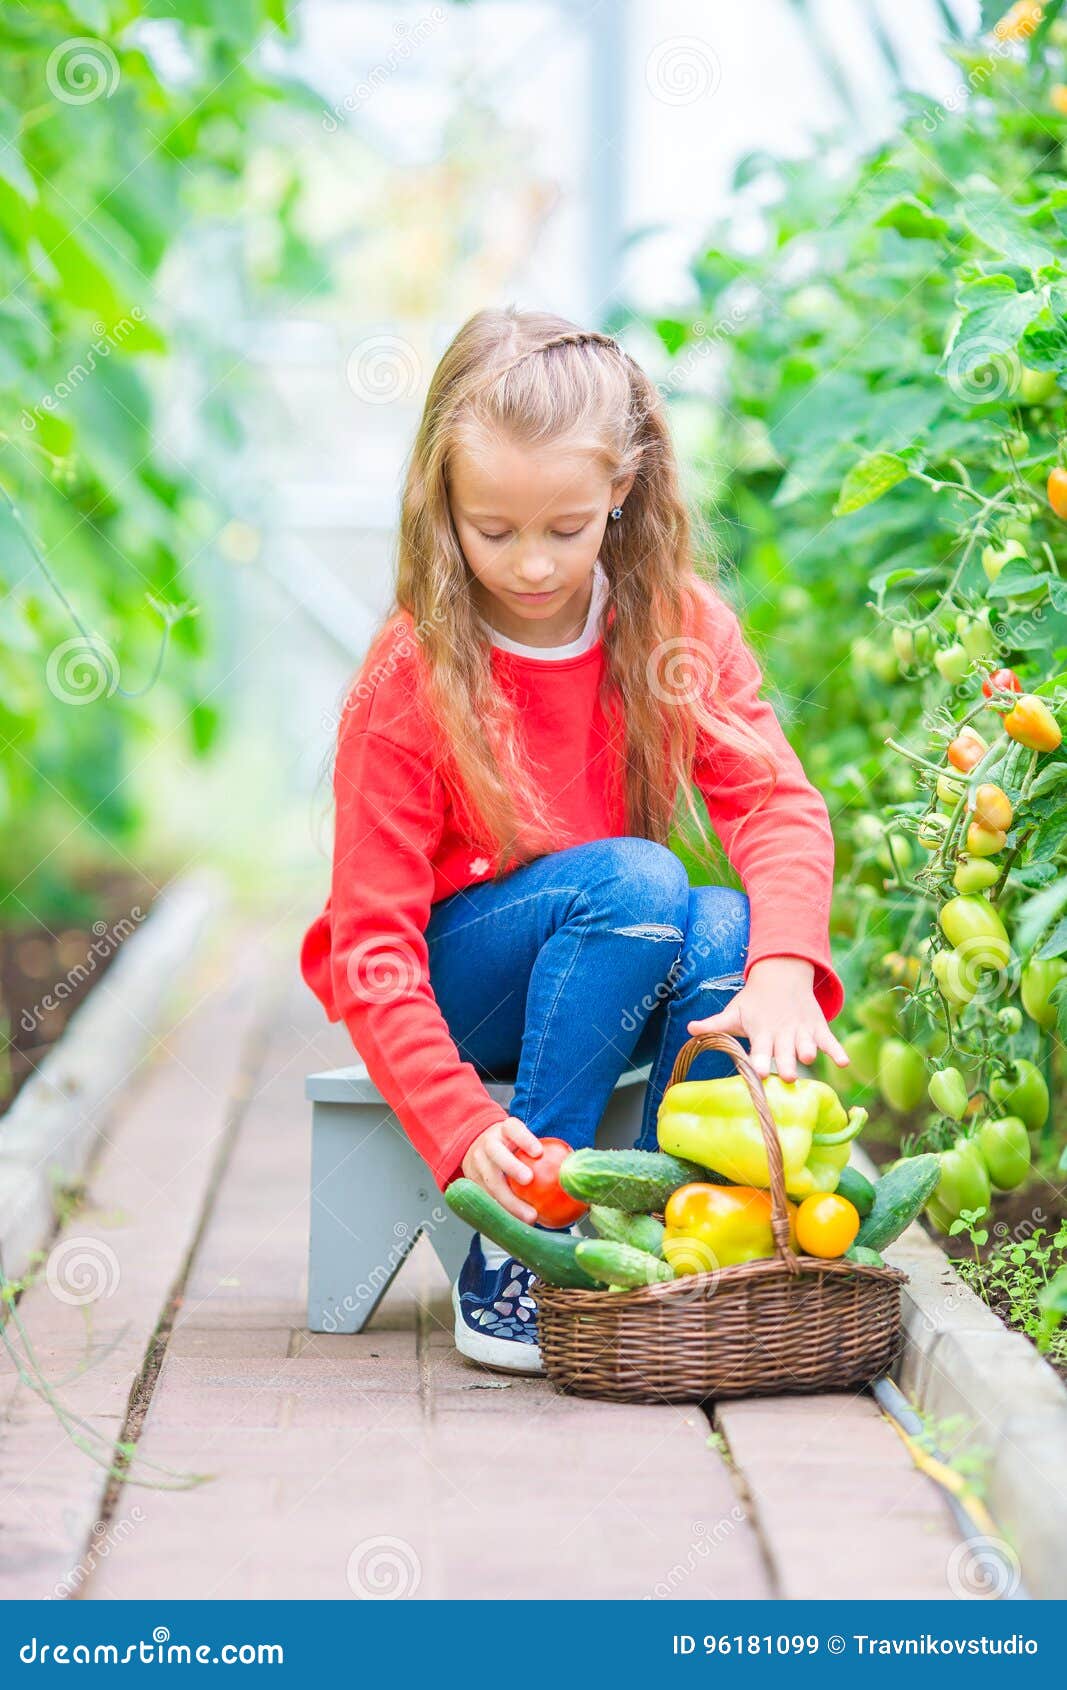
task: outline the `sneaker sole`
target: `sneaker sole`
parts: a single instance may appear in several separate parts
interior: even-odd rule
[[[515,1340],[496,1338],[473,1331],[463,1318],[458,1290],[453,1284],[452,1301],[455,1318],[454,1340],[457,1351],[469,1359],[494,1371],[540,1376],[545,1374],[539,1346],[521,1343]]]

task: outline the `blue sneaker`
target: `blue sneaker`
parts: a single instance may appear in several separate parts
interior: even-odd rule
[[[544,1374],[537,1338],[536,1306],[529,1289],[534,1272],[475,1231],[465,1263],[451,1292],[455,1314],[455,1342],[457,1350],[468,1358],[492,1369],[529,1374]]]

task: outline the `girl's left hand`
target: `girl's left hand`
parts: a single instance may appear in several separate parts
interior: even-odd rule
[[[848,1067],[850,1059],[830,1029],[813,993],[814,965],[800,958],[784,956],[762,958],[751,967],[746,983],[723,1011],[711,1017],[687,1023],[691,1036],[713,1031],[749,1038],[752,1065],[762,1077],[770,1073],[772,1054],[781,1080],[790,1081],[797,1078],[797,1062],[812,1063],[821,1048],[840,1067]]]

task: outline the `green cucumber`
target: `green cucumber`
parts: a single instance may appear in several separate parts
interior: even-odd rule
[[[630,1245],[662,1257],[662,1243],[665,1225],[650,1214],[631,1214],[619,1209],[600,1205],[592,1205],[589,1211],[589,1219],[601,1238]]]
[[[509,1213],[488,1193],[473,1181],[462,1178],[452,1182],[445,1191],[445,1199],[451,1209],[471,1227],[485,1235],[530,1269],[547,1284],[564,1288],[601,1289],[602,1285],[583,1270],[577,1259],[578,1237],[569,1233],[556,1234],[530,1226]]]
[[[609,1285],[630,1289],[654,1283],[670,1281],[675,1278],[674,1272],[663,1259],[625,1243],[602,1239],[579,1240],[576,1252],[579,1264],[597,1279]]]
[[[875,1188],[875,1199],[871,1212],[862,1223],[854,1244],[879,1251],[898,1237],[917,1216],[937,1187],[940,1176],[940,1161],[936,1154],[930,1153],[901,1160],[880,1178]]]
[[[854,1244],[845,1253],[844,1259],[868,1266],[882,1267],[886,1265],[879,1252],[868,1247]]]
[[[580,1149],[564,1160],[559,1171],[559,1183],[568,1194],[586,1203],[609,1206],[630,1213],[650,1213],[661,1209],[675,1190],[689,1182],[722,1183],[706,1170],[660,1151],[603,1151]]]
[[[853,1204],[862,1219],[869,1215],[875,1201],[875,1187],[859,1170],[847,1165],[841,1172],[835,1193]]]

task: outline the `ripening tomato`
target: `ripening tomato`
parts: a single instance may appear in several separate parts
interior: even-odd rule
[[[1067,469],[1056,467],[1050,472],[1047,483],[1047,494],[1050,505],[1055,514],[1062,519],[1067,520]]]
[[[964,726],[957,737],[948,745],[947,760],[958,772],[969,773],[976,766],[988,749],[987,741],[976,730],[969,726]]]
[[[528,1183],[522,1184],[508,1176],[507,1183],[515,1195],[530,1204],[535,1209],[542,1224],[547,1227],[562,1228],[571,1224],[587,1211],[588,1205],[575,1199],[561,1188],[558,1175],[561,1165],[573,1152],[572,1147],[560,1138],[546,1137],[541,1140],[541,1156],[533,1157],[521,1149],[513,1150],[517,1158],[531,1169],[533,1177]]]
[[[996,691],[1022,693],[1022,684],[1018,677],[1012,669],[1002,668],[995,671],[984,679],[982,685],[982,693],[987,698],[991,698]]]
[[[978,821],[974,821],[969,825],[966,836],[966,850],[971,858],[985,859],[995,855],[1005,846],[1007,834],[1004,830],[987,828]]]
[[[860,1217],[857,1209],[849,1200],[834,1193],[823,1193],[810,1196],[802,1201],[797,1210],[796,1221],[797,1240],[801,1251],[805,1254],[823,1259],[834,1259],[843,1256],[855,1240],[860,1226]]]
[[[974,820],[985,829],[1006,831],[1012,825],[1013,813],[1011,802],[1002,788],[993,783],[983,783],[976,790],[974,804]]]

